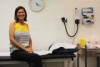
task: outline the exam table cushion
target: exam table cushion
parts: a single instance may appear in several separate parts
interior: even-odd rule
[[[41,56],[43,60],[44,59],[52,59],[65,58],[72,58],[72,59],[77,56],[74,54],[59,54],[61,55],[57,54],[46,54],[48,55],[43,55]]]
[[[51,55],[53,54],[49,54],[45,55],[41,55],[41,58],[44,59],[51,59],[64,58],[72,58],[76,57],[75,54],[63,54],[59,55],[57,54]],[[12,61],[12,60],[10,56],[0,56],[0,61]]]

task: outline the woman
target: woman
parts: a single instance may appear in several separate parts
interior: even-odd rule
[[[16,8],[15,11],[15,15],[14,20],[16,20],[10,23],[9,34],[10,41],[11,45],[10,50],[11,54],[10,54],[12,59],[17,60],[24,61],[28,62],[30,67],[42,67],[41,57],[37,54],[34,53],[32,49],[32,42],[29,32],[29,28],[27,22],[26,24],[27,18],[27,13],[24,7],[20,6]]]

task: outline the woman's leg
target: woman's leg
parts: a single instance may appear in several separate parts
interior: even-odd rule
[[[29,53],[21,50],[17,50],[12,53],[11,54],[11,58],[15,60],[25,61],[28,62],[30,67],[42,67],[42,63],[41,58],[38,54],[33,53]]]

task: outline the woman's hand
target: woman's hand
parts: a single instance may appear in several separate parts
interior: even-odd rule
[[[29,53],[33,53],[33,52],[32,48],[27,47],[25,50],[25,51]]]

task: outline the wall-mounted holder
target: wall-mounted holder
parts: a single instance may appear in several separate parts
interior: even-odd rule
[[[67,24],[67,18],[63,17],[61,19],[64,24],[66,22]]]

